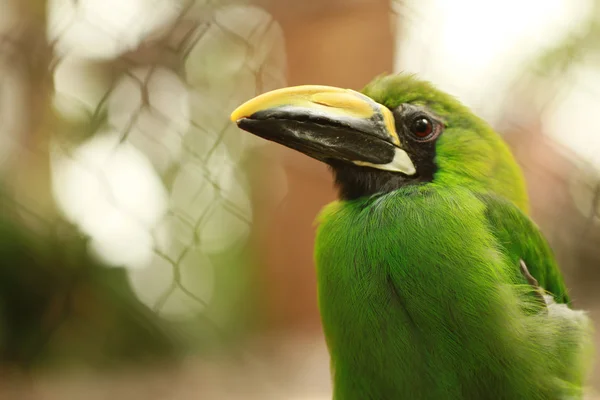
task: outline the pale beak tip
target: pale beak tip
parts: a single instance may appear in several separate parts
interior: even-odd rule
[[[243,107],[246,105],[242,103],[242,105],[238,107],[231,113],[230,118],[231,121],[236,123],[240,120],[248,116],[248,111],[247,107]]]

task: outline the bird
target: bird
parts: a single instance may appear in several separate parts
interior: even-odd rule
[[[317,276],[318,304],[330,361],[334,400],[451,399],[581,399],[592,360],[591,321],[585,311],[573,309],[567,289],[552,249],[530,215],[526,184],[521,170],[507,144],[491,126],[453,96],[413,74],[401,73],[377,76],[360,91],[320,85],[302,85],[273,90],[248,100],[232,112],[231,119],[242,130],[292,149],[329,165],[339,197],[318,214],[314,254]]]

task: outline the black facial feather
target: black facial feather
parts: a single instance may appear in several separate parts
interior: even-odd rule
[[[336,185],[339,190],[340,199],[350,200],[379,193],[388,193],[406,185],[415,184],[420,184],[432,181],[437,168],[435,161],[435,147],[437,139],[443,130],[444,126],[440,120],[424,108],[409,104],[404,104],[392,111],[396,122],[396,129],[403,149],[407,152],[417,171],[415,175],[408,176],[398,172],[392,172],[368,167],[358,166],[350,163],[334,160],[327,161],[333,171]],[[419,120],[424,118],[431,122],[434,130],[429,137],[421,137],[413,131],[423,126],[423,122]]]

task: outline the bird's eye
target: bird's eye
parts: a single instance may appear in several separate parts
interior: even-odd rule
[[[434,134],[434,124],[428,117],[420,116],[414,119],[410,127],[411,133],[417,138],[421,140],[428,139]]]

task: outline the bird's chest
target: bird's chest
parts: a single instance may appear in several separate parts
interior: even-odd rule
[[[390,394],[412,396],[421,391],[431,393],[439,392],[438,398],[444,398],[447,394],[436,387],[434,370],[449,362],[448,354],[460,355],[461,350],[458,338],[460,326],[452,320],[453,302],[451,290],[443,290],[444,276],[451,271],[445,270],[429,276],[422,276],[418,273],[408,274],[400,286],[394,283],[389,272],[389,268],[412,270],[417,264],[422,270],[437,268],[437,264],[422,260],[416,264],[408,260],[390,265],[384,256],[374,254],[372,249],[360,246],[345,250],[348,257],[354,260],[332,266],[326,263],[320,265],[319,280],[319,303],[323,326],[332,359],[336,397],[342,399],[389,398]],[[442,341],[452,341],[450,348]],[[366,257],[374,260],[369,263],[364,262]],[[361,391],[367,387],[369,393]]]
[[[499,260],[498,254],[494,253],[490,234],[481,223],[483,217],[481,207],[467,200],[454,202],[436,201],[437,197],[423,196],[398,204],[391,201],[372,204],[371,207],[349,207],[336,213],[335,217],[323,224],[318,234],[316,252],[320,305],[325,318],[330,318],[340,324],[350,324],[358,329],[361,323],[366,330],[378,325],[384,328],[397,320],[414,324],[420,329],[437,322],[451,323],[455,311],[459,311],[462,302],[470,299],[470,294],[478,295],[480,285],[485,286],[485,269]]]
[[[383,393],[422,393],[448,395],[452,387],[459,388],[458,377],[471,372],[460,370],[461,357],[477,344],[469,338],[483,322],[483,314],[473,310],[473,305],[486,300],[482,293],[493,286],[487,278],[485,270],[494,262],[495,255],[481,256],[492,248],[489,236],[481,224],[468,224],[462,217],[476,217],[483,212],[477,205],[465,202],[452,206],[423,196],[412,203],[396,207],[384,203],[380,208],[340,210],[321,227],[317,241],[316,258],[318,272],[319,302],[324,329],[331,355],[337,390],[360,391],[361,387],[374,385]]]
[[[415,231],[410,240],[405,237],[381,238],[380,233],[366,229],[362,235],[363,240],[352,245],[348,243],[339,243],[339,247],[332,246],[317,257],[319,304],[324,327],[330,346],[349,357],[351,363],[377,363],[382,369],[396,367],[398,363],[414,366],[423,351],[434,348],[440,331],[458,333],[461,329],[456,315],[461,313],[459,302],[466,303],[464,297],[452,283],[455,278],[454,266],[446,264],[447,258],[435,249],[425,249],[415,255],[413,240],[417,240],[422,232]]]

